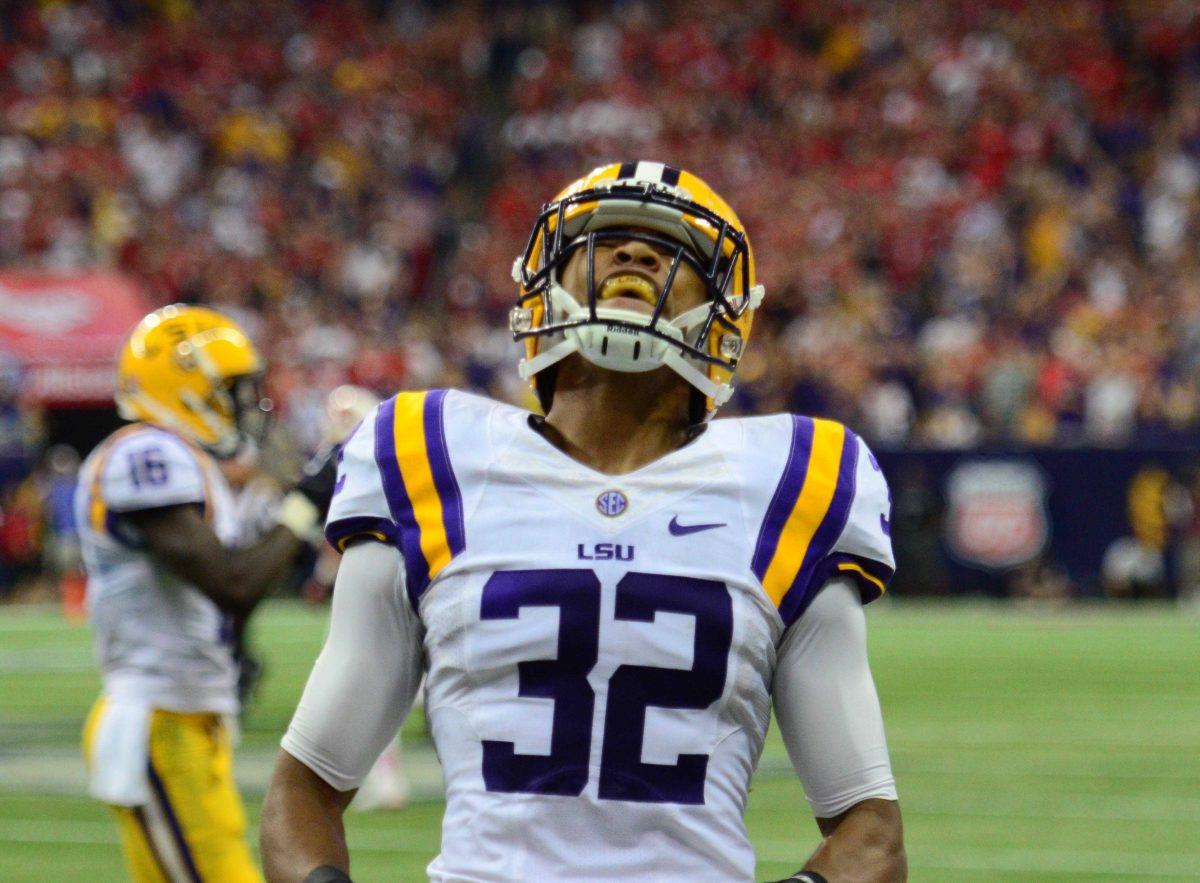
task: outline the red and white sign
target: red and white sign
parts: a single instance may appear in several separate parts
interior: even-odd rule
[[[1049,540],[1049,526],[1045,503],[1046,487],[1042,474],[1034,464],[1014,461],[995,462],[969,461],[957,467],[948,478],[947,495],[949,510],[946,520],[947,539],[951,554],[966,564],[992,569],[1005,569],[1030,561],[1042,552]]]
[[[108,271],[67,274],[8,271],[0,273],[0,348],[20,363],[26,373],[27,395],[48,406],[100,405],[112,402],[117,354],[127,336],[149,308],[137,286],[128,278]]]

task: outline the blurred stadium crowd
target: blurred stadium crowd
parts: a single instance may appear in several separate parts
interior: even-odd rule
[[[204,302],[232,312],[253,331],[272,362],[270,389],[299,447],[315,448],[327,391],[348,381],[386,393],[400,387],[457,386],[522,401],[505,315],[515,292],[509,273],[539,206],[585,169],[612,159],[653,158],[694,169],[730,198],[750,230],[767,295],[730,413],[785,409],[843,419],[880,447],[962,448],[1001,443],[1041,446],[1196,446],[1200,441],[1200,11],[1192,0],[965,0],[951,4],[909,0],[713,0],[709,2],[284,2],[280,0],[97,0],[0,5],[0,266],[53,269],[113,267],[140,281],[153,303]],[[7,369],[0,383],[6,423],[32,438]]]
[[[273,360],[272,389],[302,437],[326,390],[348,379],[376,388],[454,384],[509,398],[521,397],[503,319],[514,290],[508,273],[537,208],[565,182],[599,161],[644,156],[694,168],[730,197],[750,229],[769,296],[735,406],[743,412],[781,408],[842,418],[879,444],[963,447],[1004,439],[1038,445],[1174,443],[1200,438],[1200,9],[1191,0],[950,3],[780,0],[650,3],[234,2],[97,0],[3,5],[0,15],[0,262],[47,268],[112,265],[142,280],[155,302],[202,301],[232,310],[253,325]]]

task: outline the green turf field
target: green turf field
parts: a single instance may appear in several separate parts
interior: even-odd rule
[[[904,811],[913,881],[1200,879],[1200,620],[1170,608],[1105,607],[1059,611],[898,604],[871,608],[872,650]],[[76,737],[96,689],[86,627],[68,626],[51,611],[0,610],[0,881],[120,880],[122,873],[115,832],[104,810],[84,797]],[[260,615],[254,636],[268,663],[267,679],[247,721],[238,770],[255,821],[272,754],[323,635],[324,615],[293,604],[275,603]],[[356,881],[417,880],[436,848],[440,815],[432,754],[418,745],[412,753],[418,789],[427,799],[402,812],[351,814],[348,825]],[[751,795],[748,822],[763,878],[779,877],[797,868],[818,837],[780,744],[771,738]]]

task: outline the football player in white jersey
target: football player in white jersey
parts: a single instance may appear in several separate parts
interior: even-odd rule
[[[276,525],[255,542],[234,549],[240,530],[233,495],[216,460],[236,454],[264,430],[268,403],[260,393],[263,365],[252,343],[232,319],[207,308],[177,305],[152,312],[134,329],[120,356],[116,400],[120,415],[132,422],[101,443],[82,466],[75,504],[88,580],[87,602],[104,689],[85,726],[84,745],[92,795],[113,807],[130,876],[136,881],[261,881],[245,837],[245,815],[233,781],[229,733],[224,720],[238,711],[237,673],[232,644],[232,618],[244,618],[287,569],[303,546],[316,538],[336,478],[332,459],[314,461],[301,483],[283,500]]]
[[[379,405],[347,442],[325,534],[345,552],[334,595],[330,633],[287,733],[262,816],[264,867],[271,881],[346,881],[350,870],[341,814],[381,749],[395,734],[425,673],[425,707],[444,772],[447,798],[440,852],[427,869],[435,881],[722,881],[754,879],[755,857],[742,818],[773,703],[783,737],[825,838],[793,880],[900,881],[906,872],[899,808],[865,644],[864,603],[881,595],[892,572],[887,484],[866,445],[838,422],[788,415],[708,421],[724,400],[762,296],[745,230],[729,206],[698,177],[658,162],[605,165],[571,185],[546,206],[514,271],[521,292],[510,325],[527,349],[521,372],[535,383],[546,417],[455,391],[405,392]]]

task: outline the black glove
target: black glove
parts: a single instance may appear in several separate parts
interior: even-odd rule
[[[784,879],[773,883],[828,883],[827,879],[818,872],[801,870]]]
[[[322,519],[328,511],[335,489],[338,464],[340,460],[340,446],[332,445],[317,452],[303,467],[301,476],[294,489],[305,497],[316,507]]]

